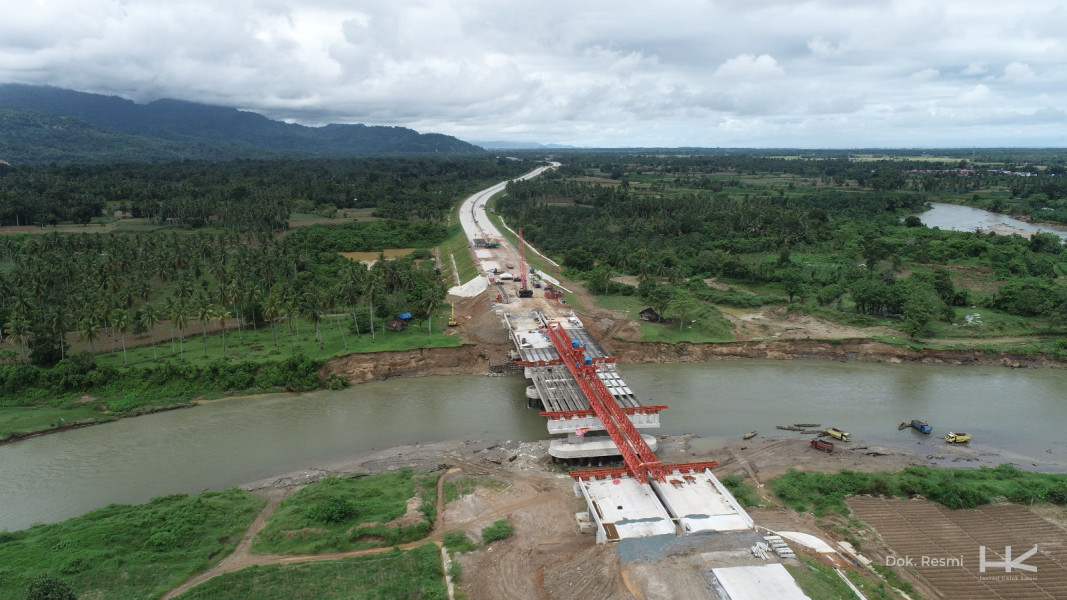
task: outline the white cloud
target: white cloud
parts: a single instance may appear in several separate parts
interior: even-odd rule
[[[933,68],[927,68],[913,73],[908,77],[913,81],[928,81],[936,79],[940,76],[940,70]]]
[[[882,0],[867,2],[844,0],[681,0],[671,8],[635,0],[575,2],[502,3],[491,0],[226,0],[37,0],[23,3],[0,18],[0,82],[38,83],[120,95],[141,101],[169,97],[249,108],[276,118],[312,124],[338,122],[401,125],[481,140],[508,136],[531,141],[624,146],[657,145],[1055,145],[1067,143],[1067,133],[1035,123],[1063,113],[1049,108],[1067,105],[1067,46],[1061,39],[1067,15],[1061,0],[1031,0],[1023,11],[989,0]]]
[[[822,58],[829,58],[839,55],[842,51],[840,46],[826,40],[819,36],[817,36],[807,41],[807,46],[813,55]]]
[[[1029,83],[1035,81],[1037,77],[1029,65],[1025,63],[1017,62],[1012,62],[1005,66],[1003,80],[1015,83]]]
[[[783,75],[785,71],[772,56],[765,54],[757,56],[750,54],[742,54],[727,60],[716,69],[716,75],[728,79],[764,79]]]
[[[979,84],[960,94],[958,100],[960,104],[970,105],[987,102],[991,96],[990,88],[983,84]]]

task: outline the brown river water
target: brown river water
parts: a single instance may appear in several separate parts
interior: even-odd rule
[[[525,405],[523,377],[450,376],[401,379],[358,385],[345,390],[241,398],[115,422],[0,446],[0,529],[17,530],[38,522],[59,521],[114,502],[141,502],[155,496],[223,488],[324,465],[347,457],[395,446],[449,440],[527,441],[548,438],[543,419]],[[849,429],[855,442],[887,445],[936,454],[947,430],[972,432],[971,452],[994,452],[1023,468],[1067,472],[1067,369],[1023,369],[803,361],[744,360],[685,364],[619,365],[624,377],[646,403],[667,404],[657,434],[697,434],[708,449],[755,429],[762,435],[796,435],[774,430],[776,424],[808,422]],[[935,428],[932,437],[897,429],[898,422],[915,418],[926,420]]]

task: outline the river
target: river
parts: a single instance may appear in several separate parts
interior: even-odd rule
[[[357,385],[345,390],[239,398],[0,445],[0,529],[17,530],[38,522],[55,522],[113,502],[141,502],[157,495],[219,489],[323,465],[351,456],[400,445],[449,440],[537,440],[547,438],[544,420],[525,406],[523,377],[454,376],[401,379]],[[1067,369],[1013,370],[1001,367],[953,367],[812,361],[750,361],[620,366],[632,388],[648,403],[668,404],[658,434],[695,434],[708,437],[708,449],[756,428],[763,435],[797,435],[773,429],[778,423],[815,422],[849,429],[855,443],[887,444],[934,454],[943,444],[938,435],[955,428],[975,435],[970,450],[995,449],[1020,466],[1061,471],[1067,463],[1067,445],[1062,439],[1062,423],[1067,421]],[[914,418],[928,420],[935,429],[934,437],[896,430],[898,422]]]
[[[1017,233],[1028,236],[1040,232],[1053,233],[1067,241],[1067,227],[1051,225],[1029,223],[1004,215],[966,206],[942,203],[931,203],[932,209],[917,215],[924,225],[948,230],[972,232],[978,230],[985,232],[992,230],[998,233]]]

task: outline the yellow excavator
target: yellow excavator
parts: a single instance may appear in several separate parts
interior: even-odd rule
[[[455,318],[454,303],[450,303],[451,305],[451,315],[448,321],[448,327],[456,327],[458,324]]]

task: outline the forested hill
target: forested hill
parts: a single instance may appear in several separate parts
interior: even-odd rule
[[[84,143],[88,136],[115,146],[120,154],[124,143],[131,151],[126,153],[140,160],[164,160],[183,157],[211,159],[234,158],[261,158],[267,156],[334,156],[407,153],[475,153],[484,150],[453,137],[439,134],[421,134],[408,128],[359,125],[329,125],[317,128],[275,121],[257,113],[169,99],[140,104],[122,98],[40,86],[0,84],[0,108],[14,109],[5,111],[0,147],[0,158],[9,162],[80,162],[79,157],[69,155],[80,150],[88,163],[103,160],[100,147]],[[43,122],[42,116],[25,116],[23,110],[70,118],[61,123]]]

